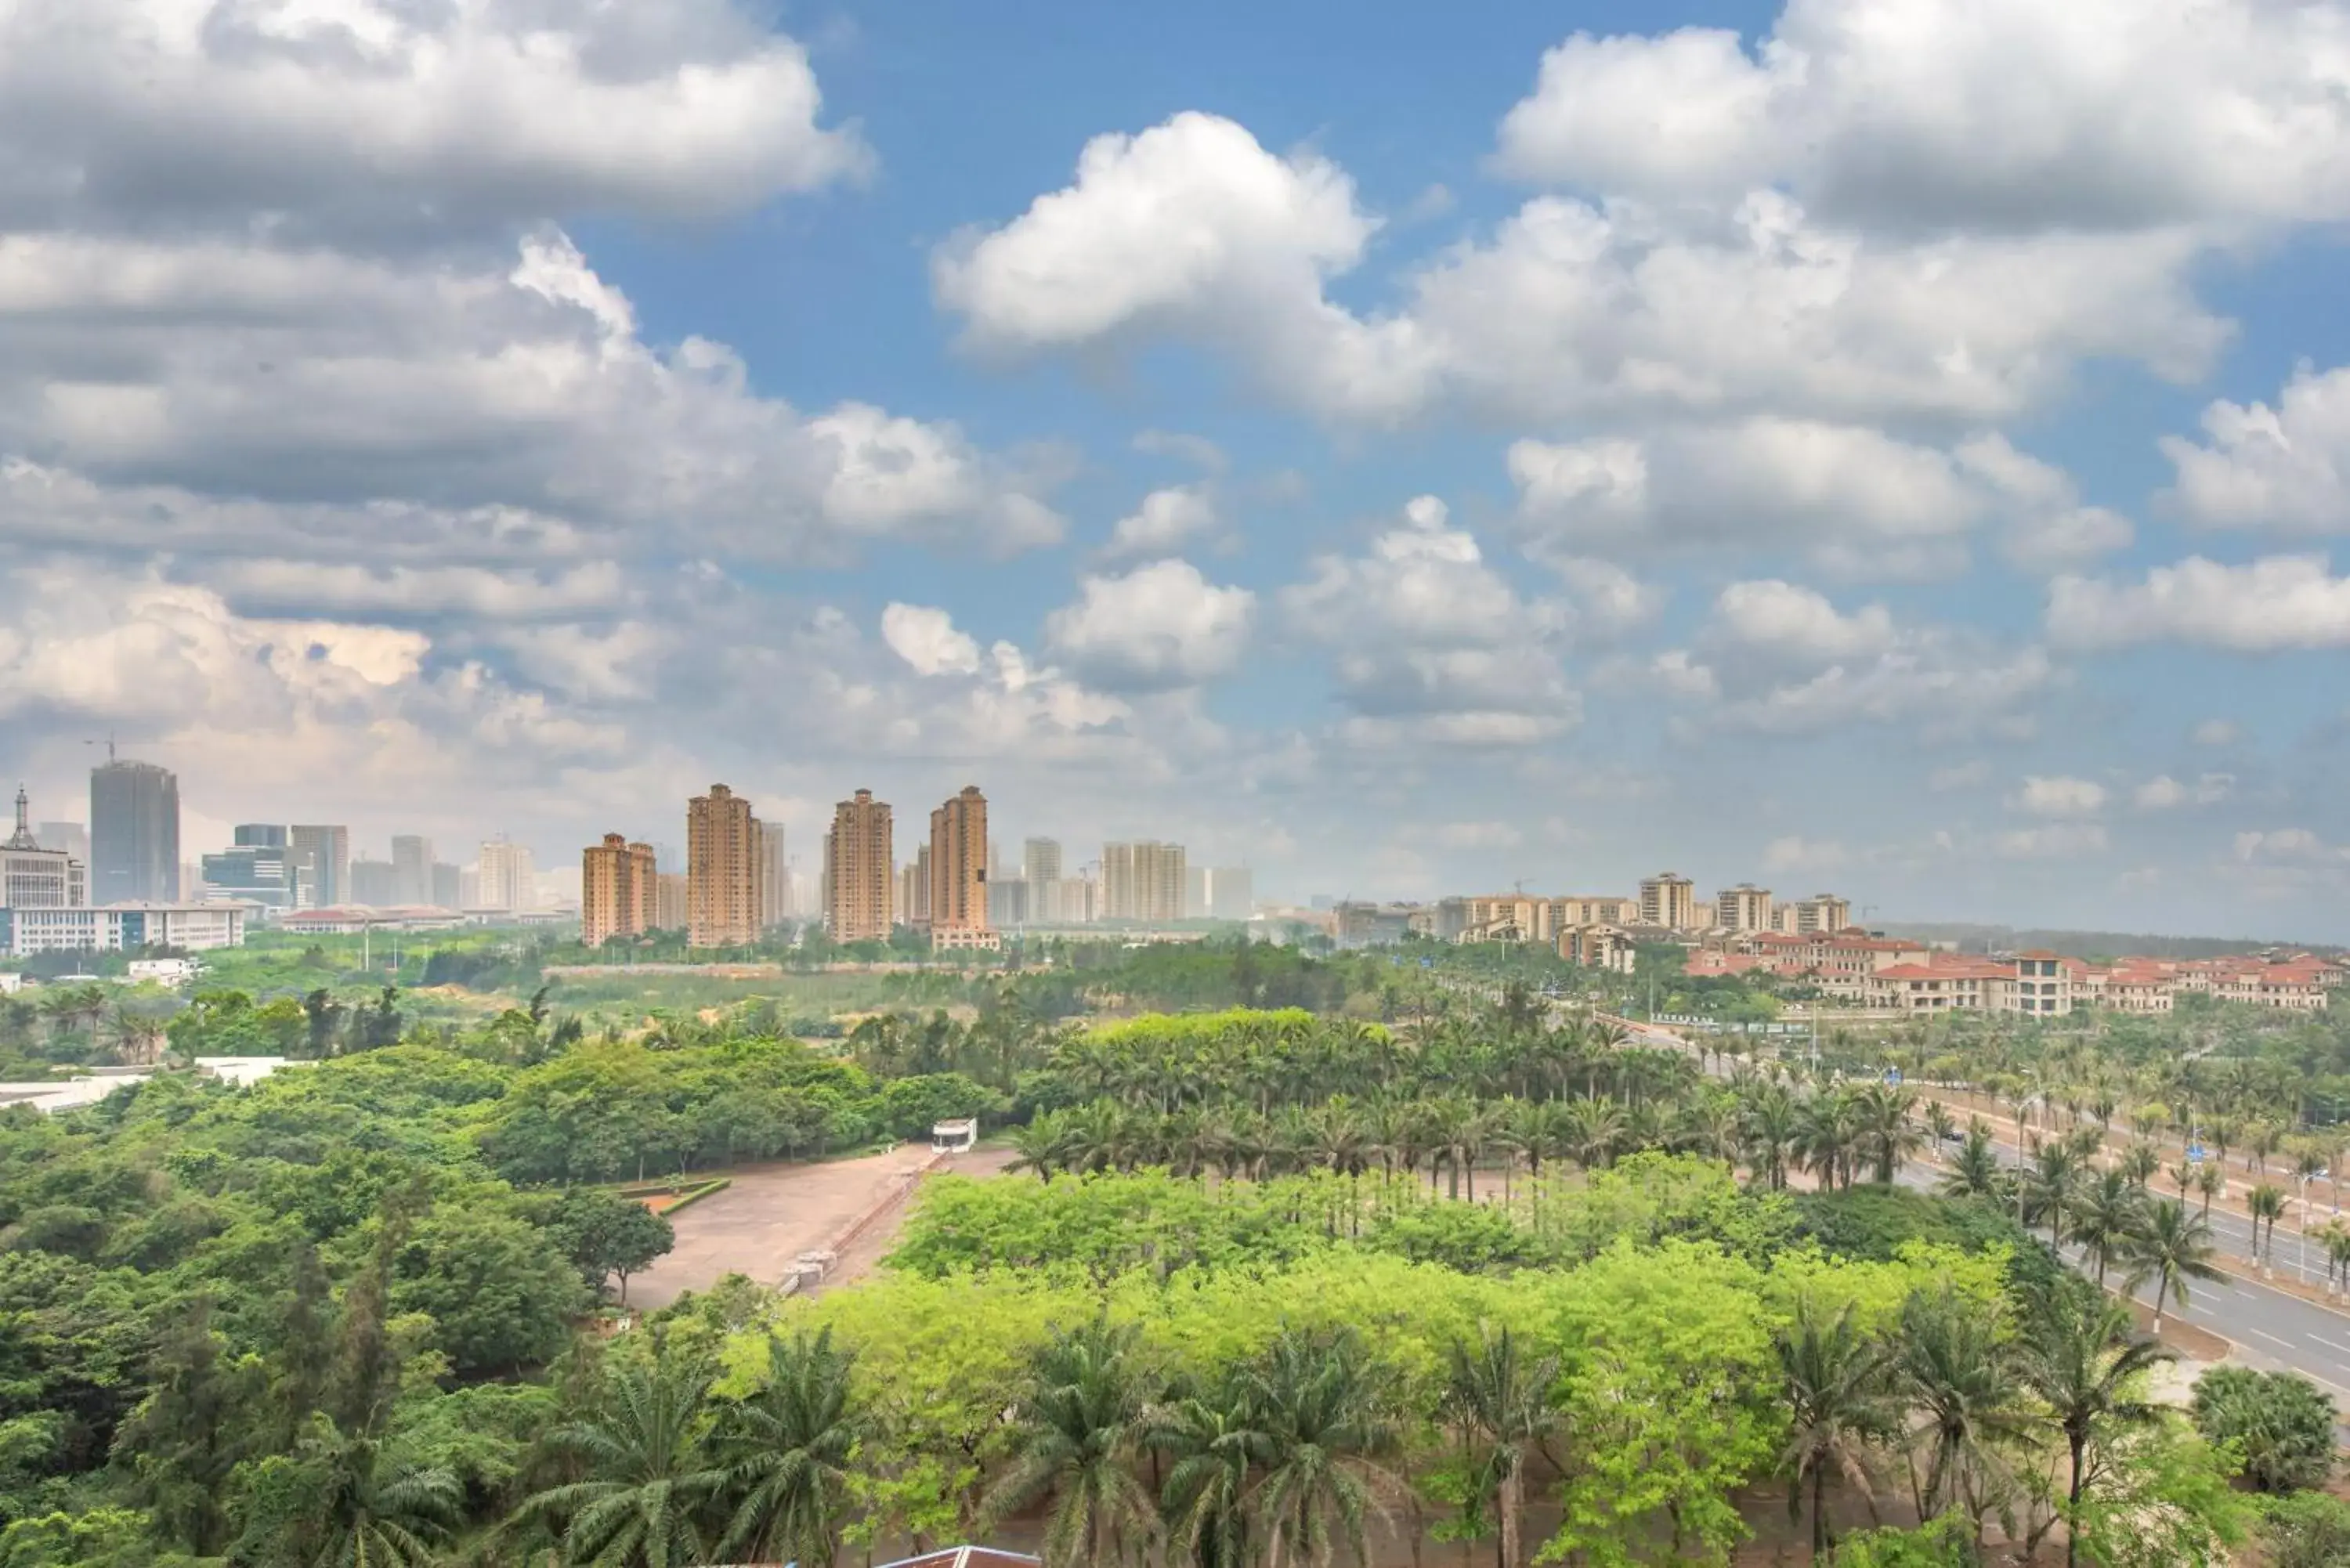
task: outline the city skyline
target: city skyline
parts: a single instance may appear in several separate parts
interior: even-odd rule
[[[660,7],[400,6],[362,52],[285,39],[256,55],[123,0],[76,29],[11,35],[27,81],[95,79],[71,135],[0,125],[25,196],[0,208],[27,275],[0,373],[0,554],[20,590],[0,618],[0,759],[57,820],[106,741],[180,777],[186,861],[225,849],[239,821],[345,824],[370,857],[399,833],[461,863],[502,831],[550,867],[609,829],[675,838],[668,804],[724,777],[785,827],[806,870],[846,779],[915,812],[980,777],[1003,823],[1084,846],[1158,837],[1275,896],[1429,897],[1565,868],[1613,888],[1669,863],[1836,884],[1913,917],[2350,940],[2350,728],[2340,677],[2350,638],[2350,333],[2324,237],[2350,209],[2350,120],[2312,29],[2339,6],[2066,7],[1825,0],[1472,8],[1430,49],[1422,9],[1357,6],[1336,49],[1309,16],[1208,3],[1148,30],[1132,7],[1064,24],[911,0],[845,18],[718,0]],[[158,99],[127,62],[160,48],[178,88]]]

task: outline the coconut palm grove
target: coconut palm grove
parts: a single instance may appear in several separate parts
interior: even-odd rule
[[[349,996],[350,1023],[308,1033],[303,1006],[215,988],[172,1019],[163,1066],[85,1109],[0,1111],[0,1563],[128,1568],[879,1563],[971,1542],[1062,1564],[1263,1568],[1332,1563],[2330,1563],[2345,1560],[2332,1391],[2246,1361],[2176,1317],[2240,1261],[2214,1242],[2214,1208],[2262,1217],[2297,1170],[2329,1170],[2350,1051],[2341,1022],[2207,1004],[2162,1019],[1951,1017],[1820,1035],[1655,1030],[1621,1012],[1645,984],[1496,948],[1317,955],[1222,940],[1020,971],[945,968],[904,975],[835,1018],[769,998],[663,1012],[630,1029],[503,958],[472,975],[489,1008],[459,1019],[396,991]],[[874,1270],[803,1294],[766,1259],[648,1312],[625,1293],[697,1217],[656,1215],[637,1194],[850,1157],[971,1116],[983,1142],[922,1180]],[[120,1031],[8,1001],[0,1025],[16,1066],[107,1060]],[[171,1066],[275,1028],[298,1064],[244,1088]],[[1732,980],[1675,1003],[1737,1016],[1755,997]],[[2227,1151],[2190,1170],[2175,1155],[2183,1127]]]

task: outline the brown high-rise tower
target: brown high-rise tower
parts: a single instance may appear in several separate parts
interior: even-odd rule
[[[983,933],[989,930],[986,875],[988,846],[987,802],[977,785],[967,786],[931,813],[929,854],[929,919],[934,945],[956,945],[958,933]]]
[[[721,783],[690,802],[687,826],[687,920],[690,944],[697,949],[750,945],[757,940],[761,925],[763,872],[760,827],[748,803]]]
[[[639,935],[653,926],[656,916],[656,872],[654,852],[650,844],[628,842],[621,834],[605,834],[601,844],[583,850],[581,897],[582,941],[592,949],[615,935]]]
[[[889,940],[891,931],[894,891],[891,807],[874,799],[870,790],[860,790],[849,800],[838,803],[827,847],[827,911],[833,940],[843,943]]]

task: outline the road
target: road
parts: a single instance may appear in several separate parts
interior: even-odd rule
[[[2218,1334],[2238,1346],[2240,1362],[2262,1370],[2291,1370],[2316,1381],[2334,1397],[2340,1407],[2350,1411],[2350,1315],[2251,1282],[2231,1279],[2191,1284],[2189,1304],[2182,1310],[2172,1305],[2166,1314]],[[2250,1221],[2215,1209],[2209,1216],[2216,1241],[2240,1259],[2250,1255]],[[1627,1021],[1630,1043],[1652,1048],[1689,1050],[1688,1040],[1666,1031]],[[1915,1165],[1901,1172],[1903,1185],[1930,1191],[1939,1173]],[[2294,1262],[2297,1239],[2288,1227],[2277,1237],[2276,1257],[2288,1266]],[[2322,1255],[2313,1253],[2312,1277],[2323,1282]],[[2017,1158],[2013,1145],[2002,1145],[2002,1158],[2012,1165]],[[2141,1300],[2153,1304],[2150,1285],[2138,1293]]]

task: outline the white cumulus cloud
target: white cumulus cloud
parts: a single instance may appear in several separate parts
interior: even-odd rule
[[[2141,583],[2067,576],[2052,582],[2045,618],[2048,636],[2061,645],[2082,649],[2113,649],[2150,642],[2176,642],[2244,654],[2350,648],[2350,578],[2335,576],[2322,556],[2273,556],[2234,566],[2198,556],[2150,570]]]
[[[1188,561],[1168,558],[1123,574],[1086,576],[1078,601],[1054,611],[1046,622],[1047,643],[1082,675],[1108,689],[1151,689],[1194,685],[1232,670],[1245,649],[1253,618],[1256,596],[1243,587],[1215,586]]]

